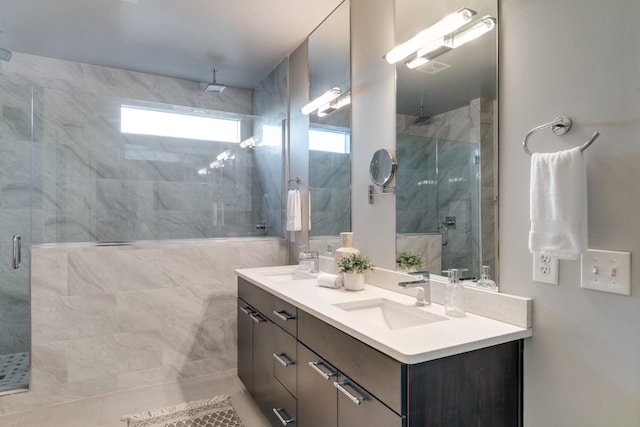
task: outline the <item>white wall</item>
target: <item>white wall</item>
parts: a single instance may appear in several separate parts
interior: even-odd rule
[[[532,138],[532,149],[542,151],[565,149],[582,143],[597,129],[603,134],[587,152],[589,197],[589,247],[629,251],[640,258],[640,221],[636,220],[640,202],[636,169],[640,163],[640,35],[640,3],[636,0],[501,0],[500,129],[500,290],[534,299],[534,337],[525,342],[524,411],[525,427],[557,427],[594,426],[637,427],[640,423],[640,261],[634,262],[632,297],[619,296],[581,290],[579,280],[579,262],[561,262],[559,287],[532,282],[531,259],[527,244],[529,224],[529,157],[522,151],[521,142],[528,129],[567,114],[575,121],[573,130],[561,139],[546,131]],[[394,75],[380,58],[393,41],[393,0],[352,0],[353,153],[352,204],[356,244],[383,266],[393,259],[395,220],[393,198],[379,198],[374,206],[366,205],[367,164],[373,150],[392,146],[395,97],[388,92],[393,88]]]
[[[386,63],[381,57],[394,46],[394,0],[351,0],[352,104],[352,229],[354,233],[354,246],[365,250],[377,266],[387,268],[395,268],[395,197],[391,196],[376,197],[373,205],[368,204],[367,189],[371,181],[369,175],[369,162],[374,152],[381,148],[395,149],[395,67]]]
[[[526,427],[554,426],[640,426],[640,222],[637,218],[640,201],[637,170],[640,159],[640,38],[640,3],[636,0],[541,0],[534,1],[503,0],[501,26],[500,107],[500,257],[501,291],[534,298],[534,337],[525,344],[524,413]],[[626,297],[589,291],[580,289],[579,261],[561,261],[559,287],[531,281],[531,256],[527,249],[529,222],[529,158],[521,148],[522,138],[530,128],[551,120],[558,115],[569,115],[574,121],[574,128],[564,137],[556,137],[549,131],[532,136],[531,149],[537,151],[554,151],[582,144],[596,129],[603,135],[587,150],[590,248],[631,251],[636,260],[632,272],[632,297]]]

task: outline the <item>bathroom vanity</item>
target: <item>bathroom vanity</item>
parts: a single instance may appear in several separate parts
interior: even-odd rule
[[[522,340],[531,335],[531,329],[472,314],[461,319],[447,318],[441,305],[415,308],[412,297],[368,284],[363,292],[355,292],[317,287],[315,278],[296,277],[292,268],[274,267],[238,270],[238,375],[273,426],[290,425],[306,427],[362,426],[370,427],[481,426],[522,426]],[[376,318],[380,312],[386,319]]]

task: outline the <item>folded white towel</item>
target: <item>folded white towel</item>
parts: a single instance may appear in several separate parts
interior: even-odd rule
[[[326,273],[319,274],[317,279],[318,283],[318,286],[333,288],[340,288],[342,285],[342,275],[338,275]]]
[[[289,190],[287,200],[287,210],[286,231],[301,231],[302,219],[301,208],[300,193],[298,189],[293,190]]]
[[[533,153],[531,161],[530,201],[530,211],[531,229],[529,235],[529,249],[531,253],[542,253],[558,259],[577,259],[588,248],[586,171],[582,151],[577,147],[572,149],[555,153]]]

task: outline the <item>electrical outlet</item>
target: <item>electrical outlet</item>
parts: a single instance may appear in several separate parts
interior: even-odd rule
[[[535,253],[533,256],[533,279],[534,281],[557,285],[559,280],[559,260],[548,255],[539,253]]]
[[[631,291],[631,252],[625,252],[598,250],[589,249],[582,255],[581,272],[581,288],[630,296]]]

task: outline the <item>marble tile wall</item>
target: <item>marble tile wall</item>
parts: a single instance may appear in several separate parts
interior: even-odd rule
[[[415,123],[415,117],[402,115],[397,116],[397,156],[399,164],[397,178],[397,232],[401,234],[409,233],[435,233],[447,216],[456,216],[456,228],[449,227],[446,244],[442,249],[442,269],[454,268],[467,269],[466,275],[473,278],[479,270],[480,223],[479,225],[479,209],[490,210],[485,224],[493,224],[493,115],[492,100],[474,100],[467,106],[435,116],[425,123]],[[480,146],[483,150],[483,159],[491,158],[484,165],[483,186],[492,190],[483,192],[484,198],[491,198],[490,204],[485,200],[480,208],[480,186],[478,181],[480,162]],[[487,246],[494,240],[495,232],[487,234]]]
[[[253,191],[260,191],[260,197],[254,197],[254,220],[256,224],[260,223],[265,224],[264,234],[270,236],[283,236],[283,201],[282,197],[283,169],[276,166],[283,164],[284,121],[288,116],[288,59],[285,59],[270,73],[263,80],[254,91],[253,98],[253,113],[261,118],[256,120],[254,134],[259,137],[259,141],[253,150],[255,171]]]
[[[33,190],[33,242],[121,241],[262,235],[256,232],[256,212],[260,212],[263,196],[254,156],[232,143],[125,134],[120,133],[120,107],[122,103],[170,109],[177,104],[202,111],[231,113],[242,122],[241,139],[252,136],[260,118],[251,116],[253,98],[251,90],[229,88],[221,94],[204,94],[199,83],[16,53],[0,74],[0,86],[28,92],[30,101],[32,87],[34,113],[32,178]],[[229,148],[236,158],[209,175],[198,175],[197,171],[212,162],[218,154]],[[5,117],[12,119],[12,128],[21,129],[32,122],[22,117],[32,110],[5,105]],[[282,175],[280,163],[272,161],[260,166],[274,176]],[[275,212],[281,205],[273,203]]]
[[[31,392],[1,397],[0,412],[4,413],[187,377],[235,368],[235,286],[233,268],[284,264],[287,252],[280,239],[237,240],[238,236],[255,236],[255,212],[263,198],[263,189],[252,151],[235,149],[236,159],[208,176],[194,174],[229,144],[119,134],[119,107],[122,99],[223,111],[245,118],[242,134],[250,137],[260,121],[251,114],[252,91],[229,88],[219,95],[205,94],[198,83],[17,53],[0,70],[0,139],[3,154],[0,158],[0,227],[9,239],[0,242],[2,260],[10,260],[10,240],[16,226],[24,228],[25,246],[46,242],[57,243],[32,249],[32,262],[25,250],[22,269],[14,271],[4,261],[0,266],[3,282],[0,319],[13,332],[0,334],[1,351],[17,351],[29,345],[29,270],[33,261],[31,297],[32,371]],[[215,236],[233,239],[139,244],[132,246],[87,247],[59,243],[70,241],[172,239],[199,238]],[[282,176],[281,141],[277,142],[279,155],[260,166],[268,176]],[[22,275],[16,287],[3,284],[9,274]],[[31,129],[31,104],[35,112]],[[282,212],[275,201],[272,210]]]
[[[351,227],[350,190],[351,181],[350,166],[351,159],[349,154],[318,151],[310,150],[309,155],[309,188],[311,223],[310,236],[338,236],[340,232],[350,231]]]
[[[101,394],[234,369],[236,365],[236,280],[232,271],[236,268],[282,265],[286,259],[286,244],[282,239],[254,238],[250,239],[221,239],[160,243],[151,242],[127,246],[50,245],[33,248],[32,299],[32,372],[30,392],[0,397],[0,413],[8,413],[48,404],[64,402]]]

